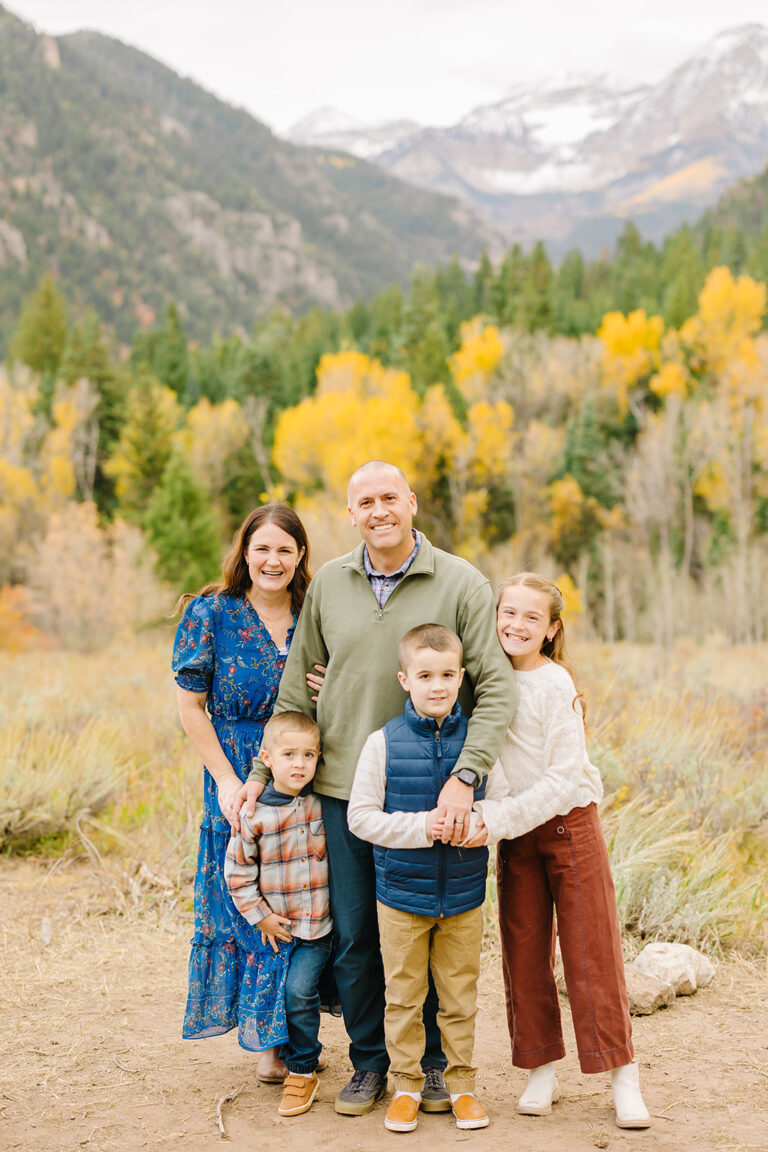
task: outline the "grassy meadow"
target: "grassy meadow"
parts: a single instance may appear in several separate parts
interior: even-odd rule
[[[768,941],[768,740],[768,647],[719,647],[716,641],[701,648],[685,642],[668,652],[644,646],[580,644],[573,650],[586,698],[591,755],[603,774],[607,793],[602,810],[629,954],[650,939],[680,940],[714,952],[729,949],[752,955],[765,952]],[[89,655],[53,650],[0,653],[0,849],[5,855],[32,854],[54,869],[65,858],[86,857],[108,878],[117,911],[160,903],[189,908],[201,801],[201,764],[178,725],[169,661],[171,631],[145,634]]]

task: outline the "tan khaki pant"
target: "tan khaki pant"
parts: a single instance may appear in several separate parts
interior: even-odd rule
[[[430,967],[439,1001],[437,1019],[447,1063],[445,1082],[450,1093],[474,1092],[476,1069],[472,1064],[483,919],[482,906],[451,917],[428,917],[393,909],[377,903],[386,989],[385,1035],[395,1090],[421,1092],[424,1082],[421,1061],[424,1052],[425,1034],[422,1018],[422,1009],[427,990]]]

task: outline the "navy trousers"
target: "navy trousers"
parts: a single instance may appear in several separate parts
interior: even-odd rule
[[[329,860],[331,911],[333,919],[336,951],[334,969],[346,1030],[350,1038],[349,1056],[354,1069],[386,1074],[389,1064],[384,1035],[385,986],[380,947],[375,888],[375,876],[372,845],[351,834],[347,822],[347,802],[331,797],[321,796]],[[446,1068],[437,1021],[438,1000],[430,972],[429,988],[423,1011],[426,1040],[422,1067]]]

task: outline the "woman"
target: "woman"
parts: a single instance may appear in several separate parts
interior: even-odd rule
[[[262,941],[259,933],[235,911],[222,876],[233,802],[259,749],[263,729],[272,712],[293,631],[310,580],[308,540],[299,516],[285,504],[268,504],[253,510],[239,528],[222,566],[223,581],[204,587],[198,596],[181,598],[187,604],[176,634],[173,662],[181,724],[204,762],[204,809],[195,882],[195,928],[189,966],[189,992],[183,1030],[184,1038],[199,1038],[222,1034],[237,1026],[242,1047],[263,1053],[257,1069],[258,1078],[273,1081],[285,1074],[278,1048],[287,1038],[279,988],[285,976],[285,951],[276,956]]]

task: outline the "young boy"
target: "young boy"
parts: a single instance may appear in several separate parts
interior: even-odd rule
[[[241,832],[229,840],[224,870],[227,886],[237,910],[251,925],[259,925],[265,945],[268,941],[275,952],[292,943],[285,982],[285,1007],[289,1041],[282,1054],[289,1073],[278,1113],[285,1117],[307,1112],[318,1093],[319,1083],[316,1071],[321,1051],[319,1042],[320,1002],[318,983],[332,947],[326,843],[319,798],[310,791],[320,751],[318,725],[310,718],[296,711],[274,715],[265,726],[259,754],[273,776],[257,803],[253,821],[241,812]]]
[[[474,1093],[476,1070],[472,1062],[488,851],[455,847],[438,841],[437,798],[460,754],[468,725],[457,699],[463,675],[461,642],[455,633],[442,625],[427,624],[411,629],[400,641],[398,679],[409,696],[404,713],[369,736],[359,758],[348,808],[348,825],[355,835],[374,844],[377,904],[386,988],[385,1036],[396,1091],[384,1121],[389,1131],[404,1132],[415,1130],[424,1078],[420,1063],[425,1040],[422,1012],[430,967],[439,999],[438,1021],[447,1062],[445,1081],[458,1128],[484,1128],[490,1120]],[[483,783],[474,791],[477,800],[485,793]]]

